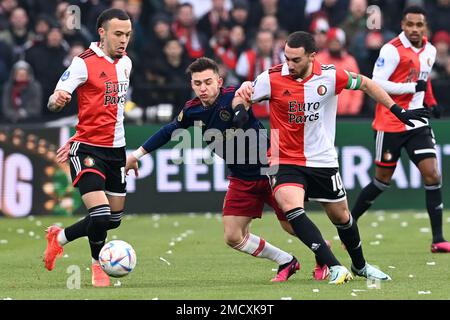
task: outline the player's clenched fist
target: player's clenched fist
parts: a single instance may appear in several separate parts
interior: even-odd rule
[[[57,112],[61,111],[63,107],[71,101],[71,94],[65,91],[60,90],[56,90],[53,95],[50,96],[49,101],[47,106],[49,110],[53,112]]]
[[[245,81],[237,91],[236,90],[235,96],[239,97],[245,101],[250,102],[253,91],[253,89],[252,82],[248,81]]]

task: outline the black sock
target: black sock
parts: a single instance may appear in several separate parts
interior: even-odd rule
[[[329,267],[337,265],[340,265],[340,263],[328,247],[319,230],[316,226],[307,216],[303,208],[298,207],[288,211],[285,214],[294,231],[297,236],[306,246],[312,250],[318,259],[319,262],[325,264]]]
[[[66,239],[70,242],[82,237],[88,236],[87,231],[90,219],[89,215],[83,219],[64,229]],[[118,211],[116,212],[111,212],[110,224],[109,225],[108,230],[115,229],[119,227],[121,223],[121,219],[124,211]]]
[[[387,190],[390,186],[374,178],[372,182],[370,183],[361,191],[353,208],[351,211],[351,214],[356,221],[370,208],[374,201],[383,191]]]
[[[427,209],[429,216],[432,230],[433,242],[434,243],[446,241],[443,236],[442,226],[443,204],[442,199],[441,184],[435,185],[425,186],[426,192],[426,203]]]
[[[340,225],[335,225],[337,229],[339,236],[351,258],[353,266],[359,270],[365,266],[366,262],[363,255],[362,248],[359,231],[356,223],[350,214],[350,220],[346,224]]]
[[[99,253],[103,246],[105,242],[107,235],[107,231],[109,227],[111,214],[109,205],[105,204],[91,208],[89,211],[90,217],[87,232],[91,249],[91,254],[93,259],[98,260]]]
[[[88,215],[83,219],[64,229],[64,231],[66,238],[69,242],[73,241],[77,239],[88,235],[87,232],[88,225],[90,220],[90,216]]]
[[[111,215],[109,227],[109,230],[118,228],[120,226],[123,213],[123,209],[122,211],[111,211]]]

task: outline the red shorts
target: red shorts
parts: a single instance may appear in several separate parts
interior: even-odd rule
[[[229,177],[230,183],[224,200],[223,211],[223,216],[242,216],[256,218],[261,218],[264,206],[264,204],[267,204],[275,210],[278,220],[283,221],[288,221],[282,211],[278,206],[272,192],[268,179],[264,179],[255,181],[249,181],[233,177]]]

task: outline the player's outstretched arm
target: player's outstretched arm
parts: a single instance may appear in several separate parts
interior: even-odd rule
[[[153,151],[158,149],[167,143],[171,140],[173,134],[176,134],[176,130],[183,127],[184,124],[186,127],[191,123],[185,119],[182,111],[176,119],[170,123],[165,125],[159,129],[156,133],[147,139],[140,147],[127,157],[125,172],[127,175],[129,170],[134,170],[136,176],[138,176],[138,160],[147,154]]]
[[[48,109],[53,112],[58,112],[62,110],[66,104],[68,104],[71,100],[71,95],[69,92],[62,90],[55,90],[53,94],[49,97],[49,100],[47,106]]]
[[[417,120],[422,122],[427,123],[425,119],[430,117],[428,110],[424,109],[420,109],[408,110],[404,109],[395,103],[392,99],[378,84],[366,77],[361,75],[357,75],[361,77],[361,84],[360,89],[366,93],[379,103],[380,103],[389,108],[392,113],[401,121],[409,126],[413,127],[415,126],[410,120]]]

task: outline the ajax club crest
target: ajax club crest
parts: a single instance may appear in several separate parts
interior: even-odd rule
[[[219,115],[222,121],[227,122],[231,120],[231,115],[227,110],[224,110],[220,111]]]

